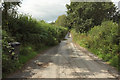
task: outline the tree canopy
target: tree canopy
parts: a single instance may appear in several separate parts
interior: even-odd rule
[[[60,15],[56,21],[55,20],[55,25],[62,26],[66,26],[66,15],[61,15],[61,17]]]
[[[90,30],[93,26],[94,25],[99,25],[103,22],[101,21],[108,20],[112,20],[115,14],[117,8],[115,6],[112,2],[93,2],[95,3],[91,2],[71,2],[71,4],[70,5],[66,5],[67,9],[67,19],[66,17],[67,21],[67,25],[70,26],[75,27],[76,29],[76,31],[81,32],[88,32],[88,30]]]

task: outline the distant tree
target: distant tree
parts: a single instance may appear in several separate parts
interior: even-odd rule
[[[39,22],[45,23],[47,23],[43,20],[42,20]]]
[[[55,25],[55,22],[51,22],[50,24]]]
[[[56,21],[55,20],[55,25],[60,26],[64,26],[65,28],[66,24],[66,15],[61,15],[61,17],[60,15]]]

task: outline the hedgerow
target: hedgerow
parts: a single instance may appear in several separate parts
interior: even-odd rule
[[[19,68],[29,60],[37,55],[40,51],[45,49],[51,46],[53,46],[59,43],[65,36],[67,32],[67,29],[63,27],[58,26],[54,26],[50,24],[46,23],[43,21],[39,21],[35,19],[34,20],[31,16],[25,15],[18,15],[14,17],[13,16],[9,16],[8,19],[7,27],[6,28],[3,24],[3,35],[2,33],[3,38],[2,42],[3,46],[3,53],[2,58],[3,64],[2,62],[3,68],[2,66],[3,73],[3,77]],[[20,54],[18,58],[18,60],[13,60],[11,59],[11,55],[10,51],[12,47],[8,44],[11,42],[15,42],[16,41],[21,43],[20,48]],[[9,64],[9,68],[8,66]]]
[[[104,22],[100,25],[99,26],[95,26],[87,33],[77,33],[73,30],[72,32],[74,41],[78,43],[82,46],[87,48],[92,52],[97,55],[105,61],[116,67],[117,67],[118,70],[120,70],[120,66],[119,61],[120,53],[119,55],[120,51],[120,42],[119,44],[120,39],[119,32],[120,34],[119,29],[119,28],[118,24],[111,21],[106,21]]]

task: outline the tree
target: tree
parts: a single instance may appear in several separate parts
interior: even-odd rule
[[[65,27],[66,25],[66,15],[61,15],[61,17],[60,15],[56,21],[55,20],[55,25],[60,26],[61,26]]]
[[[9,26],[8,28],[8,21],[9,19],[17,16],[17,10],[19,6],[20,8],[21,1],[19,2],[4,2],[2,5],[2,25],[4,30],[8,30]]]
[[[51,22],[50,24],[55,25],[55,22]]]
[[[101,3],[97,2],[80,2],[82,3],[75,2],[71,2],[71,4],[70,5],[66,5],[67,9],[67,19],[66,17],[68,24],[67,22],[68,26],[76,27],[75,28],[76,30],[80,32],[87,32],[95,25],[99,25],[101,24],[103,20],[109,20],[113,19],[113,17],[116,11],[116,9],[115,5],[111,2],[99,2]]]

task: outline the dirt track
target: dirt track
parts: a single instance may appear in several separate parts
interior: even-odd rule
[[[101,78],[107,80],[108,78],[112,78],[114,79],[119,76],[118,75],[116,70],[99,59],[94,55],[89,52],[83,48],[77,45],[76,45],[72,42],[72,38],[67,38],[67,35],[66,38],[67,40],[62,41],[59,45],[54,47],[51,49],[50,49],[43,54],[34,59],[30,61],[30,64],[27,64],[27,65],[23,71],[20,71],[9,77],[9,78],[91,78],[95,80],[98,80],[96,79]],[[76,79],[78,80],[80,79]]]

